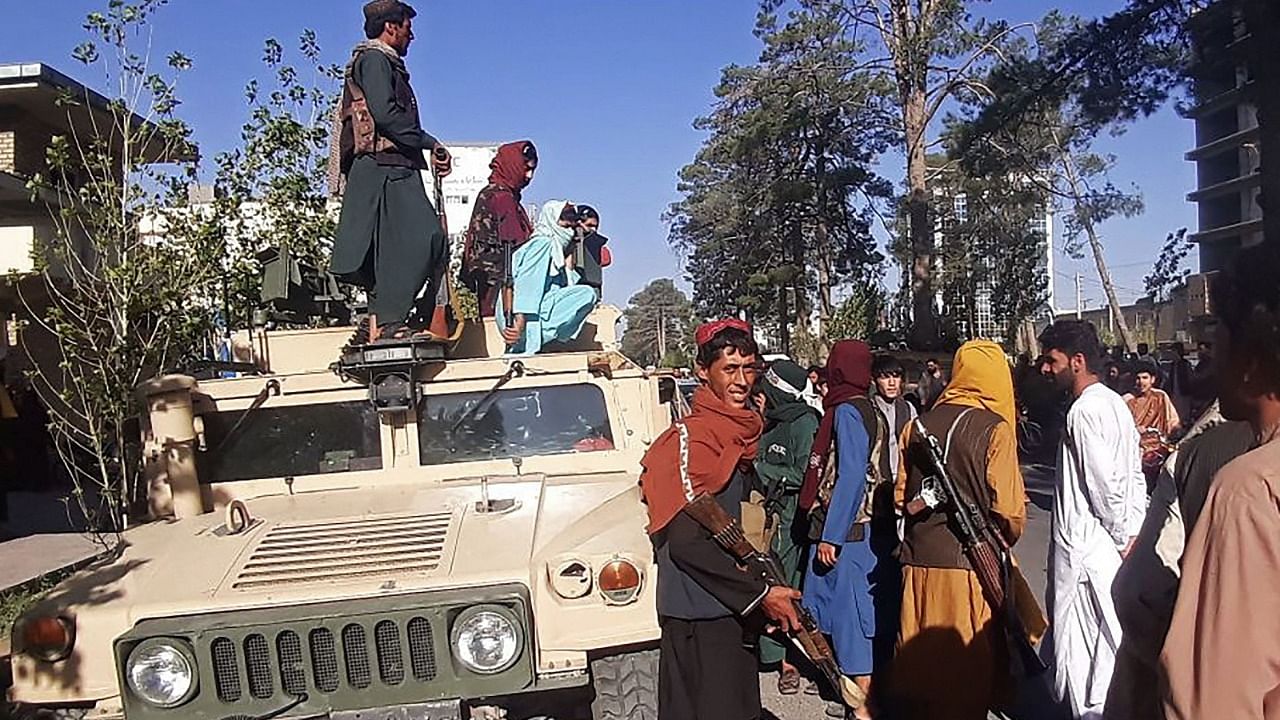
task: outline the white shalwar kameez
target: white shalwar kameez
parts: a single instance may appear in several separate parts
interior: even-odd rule
[[[1121,564],[1121,552],[1140,531],[1146,510],[1145,483],[1141,462],[1140,439],[1127,406],[1120,396],[1100,382],[1089,386],[1071,406],[1058,459],[1050,559],[1049,598],[1052,659],[1055,695],[1067,705],[1074,718],[1101,718],[1122,633],[1112,598],[1112,583]]]

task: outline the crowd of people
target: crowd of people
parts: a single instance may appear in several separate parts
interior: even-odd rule
[[[1150,357],[1137,357],[1120,369],[1134,384],[1117,393],[1110,356],[1090,322],[1062,320],[1045,329],[1035,370],[1064,400],[1063,431],[1056,462],[1045,613],[1014,566],[998,598],[983,581],[957,520],[961,507],[974,509],[1002,547],[1014,548],[1027,522],[1026,495],[1018,454],[1019,407],[1012,364],[1000,345],[976,340],[959,348],[948,375],[933,360],[907,396],[903,363],[854,339],[835,343],[825,367],[803,367],[783,358],[764,365],[750,326],[734,319],[699,328],[693,408],[646,453],[641,484],[659,568],[658,610],[662,632],[659,708],[661,718],[760,718],[758,667],[774,668],[780,693],[821,692],[823,687],[805,679],[806,659],[776,631],[795,629],[807,613],[829,640],[842,677],[827,714],[855,718],[980,718],[1009,706],[1019,683],[1037,676],[1038,663],[1017,655],[1015,638],[1037,644],[1052,692],[1072,718],[1280,718],[1277,617],[1270,605],[1280,583],[1280,320],[1279,258],[1270,248],[1246,250],[1240,262],[1251,271],[1225,273],[1215,289],[1219,324],[1215,383],[1217,402],[1200,416],[1179,413],[1175,391],[1205,368],[1160,368]],[[766,507],[765,541],[783,572],[778,584],[742,572],[708,532],[680,510],[694,496],[708,492],[738,519],[754,488]],[[1149,485],[1143,468],[1155,434],[1168,447],[1179,433],[1185,436]],[[939,495],[928,440],[935,440],[956,498]]]
[[[450,150],[423,129],[404,59],[414,38],[414,8],[398,0],[374,0],[363,7],[365,39],[355,47],[346,69],[334,133],[335,161],[344,189],[330,270],[340,280],[365,290],[369,309],[352,342],[357,344],[382,340],[443,339],[450,336],[449,324],[461,321],[448,315],[451,282],[475,294],[480,318],[496,318],[508,354],[538,353],[545,344],[575,339],[601,296],[602,270],[612,262],[606,238],[599,233],[600,212],[588,205],[556,200],[545,202],[533,223],[520,197],[534,177],[539,157],[533,142],[522,141],[501,145],[491,163],[489,183],[477,196],[461,253],[460,272],[450,278],[450,250],[441,207],[432,207],[421,176],[429,169],[438,180],[453,171]]]

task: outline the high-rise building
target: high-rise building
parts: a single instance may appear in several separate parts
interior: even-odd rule
[[[995,268],[992,255],[974,258],[969,270],[977,275],[976,280],[959,282],[948,288],[946,281],[948,274],[945,268],[940,268],[944,282],[940,284],[936,302],[942,315],[952,320],[959,335],[966,339],[982,338],[1003,341],[1009,328],[997,315],[993,306],[993,295],[998,283],[1024,282],[1025,278],[1000,277]],[[1045,284],[1043,290],[1044,306],[1031,320],[1038,322],[1052,319],[1056,311],[1054,280],[1055,217],[1051,203],[1037,203],[1029,215],[1027,232],[1038,237],[1037,268]],[[939,187],[934,191],[940,211],[938,226],[935,232],[935,244],[940,265],[948,261],[947,245],[959,228],[968,224],[970,199],[964,191],[948,197],[945,189]],[[976,247],[998,247],[996,242],[973,242]],[[970,235],[981,230],[970,225],[965,231]]]
[[[1259,115],[1252,96],[1259,83],[1249,61],[1249,44],[1255,40],[1246,24],[1243,3],[1238,0],[1216,0],[1191,17],[1187,26],[1193,41],[1193,105],[1186,114],[1195,121],[1196,147],[1186,154],[1187,160],[1197,163],[1197,187],[1187,198],[1198,206],[1198,230],[1190,237],[1199,244],[1201,273],[1222,270],[1240,248],[1263,242],[1263,210],[1258,201],[1261,184]]]

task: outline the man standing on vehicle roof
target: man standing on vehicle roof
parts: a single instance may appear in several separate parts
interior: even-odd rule
[[[800,593],[788,587],[769,587],[762,578],[745,573],[699,523],[682,511],[690,498],[702,493],[712,494],[728,514],[739,519],[749,466],[755,457],[763,425],[760,415],[747,405],[757,375],[758,349],[746,322],[724,319],[697,329],[697,374],[702,384],[694,393],[692,413],[663,433],[643,458],[641,484],[658,565],[657,607],[661,629],[659,684],[659,719],[664,720],[756,720],[761,714],[757,661],[746,619],[758,611],[786,632],[800,625],[794,605]]]
[[[420,172],[429,167],[423,151],[431,153],[431,167],[440,177],[449,174],[453,162],[447,149],[422,129],[416,97],[403,59],[414,37],[412,23],[417,11],[399,0],[374,0],[363,7],[366,39],[355,47],[346,72],[336,131],[340,168],[346,184],[330,269],[339,279],[369,290],[369,338],[409,336],[406,322],[416,297],[428,281],[439,277],[446,261],[447,245],[439,220],[428,199]],[[436,296],[434,289],[425,295],[428,301]],[[420,316],[431,318],[429,310]]]

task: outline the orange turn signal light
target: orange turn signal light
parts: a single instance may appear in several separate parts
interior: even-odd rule
[[[74,622],[69,618],[61,616],[34,616],[21,621],[15,636],[19,643],[19,651],[37,659],[49,662],[55,662],[66,658],[71,652],[75,639]]]
[[[598,574],[598,585],[606,600],[611,604],[621,605],[630,603],[638,597],[643,581],[643,575],[640,569],[632,562],[624,558],[615,558],[604,565]]]

